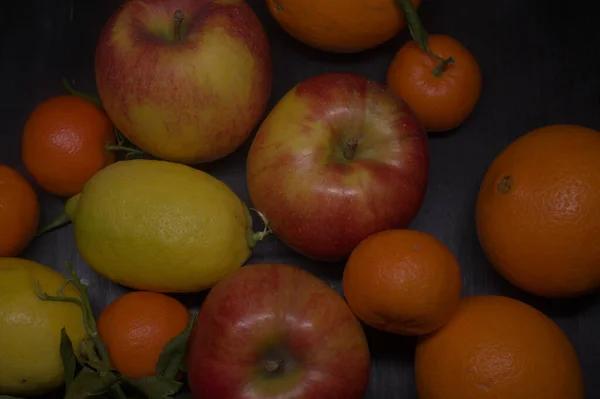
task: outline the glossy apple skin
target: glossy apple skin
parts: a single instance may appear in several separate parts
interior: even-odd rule
[[[407,227],[419,211],[425,196],[429,170],[428,138],[424,129],[406,103],[381,84],[356,75],[332,73],[309,78],[290,90],[274,107],[260,127],[250,149],[247,162],[247,179],[250,198],[254,206],[266,216],[275,234],[286,244],[306,256],[323,261],[338,261],[347,258],[354,247],[367,236],[382,230]],[[353,160],[345,160],[342,154],[344,146],[353,140],[359,140]]]
[[[221,281],[210,291],[202,305],[190,342],[188,358],[188,380],[194,399],[264,399],[268,398],[303,399],[358,399],[363,397],[368,383],[370,363],[369,351],[363,329],[341,296],[320,279],[297,267],[283,264],[257,264],[242,267]],[[274,353],[285,353],[291,360],[282,374],[269,378],[265,374],[263,361]]]
[[[190,164],[213,161],[231,153],[245,141],[257,126],[265,111],[266,104],[270,95],[272,69],[269,43],[260,21],[249,6],[242,0],[129,0],[122,5],[107,22],[101,34],[96,51],[96,82],[100,97],[109,117],[131,142],[152,155],[165,160]],[[181,41],[175,41],[173,16],[178,9],[183,13]]]

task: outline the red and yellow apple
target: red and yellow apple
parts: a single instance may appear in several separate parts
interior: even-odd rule
[[[171,161],[192,164],[212,161],[228,155],[240,146],[251,134],[264,114],[271,89],[272,67],[269,43],[260,21],[251,8],[242,0],[128,0],[113,14],[104,27],[97,46],[95,66],[97,88],[106,112],[115,125],[132,143],[153,156]]]
[[[266,216],[274,233],[286,244],[306,256],[323,261],[336,261],[345,259],[358,243],[375,232],[396,228],[407,228],[420,209],[426,191],[429,169],[428,138],[422,126],[404,101],[382,84],[353,74],[329,73],[311,77],[291,89],[273,108],[260,127],[250,149],[247,162],[247,180],[250,198],[255,208]]]
[[[246,399],[251,398],[330,399],[358,399],[363,397],[369,380],[370,357],[365,335],[361,326],[341,296],[323,281],[300,268],[283,264],[257,264],[242,267],[222,280],[208,293],[199,312],[195,327],[190,339],[188,358],[188,381],[193,396],[198,399]]]

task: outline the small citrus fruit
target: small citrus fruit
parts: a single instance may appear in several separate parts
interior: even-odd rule
[[[450,321],[434,333],[419,338],[416,350],[415,371],[417,390],[420,399],[478,399],[499,398],[522,399],[540,398],[549,399],[584,399],[584,391],[582,371],[575,350],[561,329],[548,317],[536,309],[522,302],[510,298],[498,296],[478,296],[462,298],[457,311]]]
[[[64,372],[60,353],[61,331],[64,327],[73,344],[74,350],[78,353],[80,343],[86,336],[81,309],[78,305],[72,303],[43,301],[36,294],[36,280],[42,293],[54,296],[65,281],[65,277],[57,271],[32,261],[16,258],[0,258],[0,394],[24,396],[41,395],[59,387],[64,383]],[[80,299],[77,290],[69,283],[63,291],[64,296]]]
[[[172,297],[158,293],[142,291],[134,291],[121,296],[107,306],[100,315],[97,322],[98,331],[101,339],[106,345],[113,366],[121,373],[130,378],[137,378],[156,375],[156,368],[159,357],[165,346],[170,340],[178,335],[187,327],[189,320],[189,312],[184,305]]]
[[[386,230],[372,235],[361,242],[350,255],[343,274],[343,292],[350,307],[357,316],[368,325],[389,332],[407,335],[416,335],[425,334],[435,330],[449,320],[456,308],[459,300],[462,286],[460,268],[454,256],[446,246],[434,237],[425,233],[411,230]]]
[[[39,220],[39,202],[35,192],[27,180],[23,177],[14,169],[5,165],[0,165],[0,227],[0,257],[13,257],[19,255],[32,240],[35,235]]]
[[[366,3],[360,0],[265,0],[272,16],[288,34],[300,41],[312,47],[326,51],[340,53],[353,53],[376,47],[395,36],[406,24],[403,14],[393,0],[371,0]],[[422,0],[411,0],[412,4],[417,8]]]
[[[410,41],[400,48],[388,68],[387,79],[388,86],[408,103],[426,129],[431,132],[444,131],[455,128],[462,124],[473,111],[479,99],[481,93],[482,79],[480,69],[477,61],[467,48],[453,38],[443,35],[429,35],[428,46],[432,53],[443,59],[452,57],[453,61],[440,68],[441,61],[428,54],[419,47],[416,41]]]
[[[600,132],[582,126],[566,125],[552,125],[533,130],[511,143],[492,162],[481,185],[476,205],[476,222],[478,237],[483,249],[493,266],[511,283],[533,294],[549,297],[569,297],[583,295],[600,287]]]
[[[77,96],[63,95],[48,99],[34,109],[26,123],[22,140],[22,157],[26,167],[39,185],[52,194],[65,197],[74,195],[82,190],[84,184],[98,171],[115,160],[115,153],[106,148],[116,143],[112,124],[102,109],[89,101]]]

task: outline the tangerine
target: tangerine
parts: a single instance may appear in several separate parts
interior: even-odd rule
[[[90,101],[77,96],[62,95],[48,99],[37,106],[30,115],[25,126],[22,141],[22,156],[25,166],[39,185],[47,191],[57,196],[70,197],[80,192],[85,184],[96,172],[115,161],[115,153],[107,148],[114,145],[116,141],[112,123],[101,108]]]
[[[408,103],[426,129],[431,132],[446,131],[457,127],[462,124],[473,111],[480,97],[482,82],[481,72],[477,61],[467,48],[455,39],[444,35],[430,35],[428,39],[428,46],[431,52],[440,58],[450,62],[444,62],[421,49],[417,42],[413,40],[401,47],[394,57],[387,71],[387,80],[388,86]]]
[[[147,291],[135,291],[123,295],[108,305],[99,316],[97,323],[98,332],[101,339],[106,345],[112,365],[122,374],[130,378],[137,378],[156,375],[156,368],[159,357],[167,343],[186,329],[189,321],[189,313],[187,308],[174,298],[164,294]]]
[[[34,190],[28,181],[14,169],[6,165],[0,165],[0,227],[0,257],[15,257],[19,255],[32,240],[35,235],[39,220],[39,203],[38,198]]]
[[[386,230],[369,236],[354,249],[347,262],[342,279],[343,291],[350,308],[364,323],[381,330],[406,335],[418,335],[432,332],[449,320],[456,308],[460,297],[462,283],[459,265],[451,251],[441,242],[429,234],[412,230]]]

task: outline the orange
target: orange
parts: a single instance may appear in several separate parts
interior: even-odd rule
[[[568,125],[552,125],[536,129],[520,137],[505,148],[492,162],[482,182],[476,204],[476,226],[480,243],[492,265],[511,283],[531,293],[548,297],[570,297],[583,295],[600,287],[600,132],[582,126]]]
[[[166,344],[173,338],[178,335],[187,327],[189,320],[189,312],[183,304],[168,295],[145,291],[134,291],[121,296],[107,306],[98,318],[97,325],[100,338],[106,344],[112,364],[120,373],[131,378],[137,378],[156,375],[156,366],[160,355]]]
[[[347,262],[342,279],[343,291],[350,308],[362,321],[371,326],[384,331],[406,335],[417,335],[432,332],[449,320],[456,308],[460,297],[462,283],[459,265],[450,250],[437,239],[425,233],[411,230],[387,230],[369,236],[354,249]]]
[[[455,128],[462,124],[473,111],[480,97],[482,82],[481,72],[477,61],[467,48],[453,38],[443,35],[429,35],[428,46],[432,53],[444,59],[451,57],[454,61],[448,64],[437,73],[436,69],[440,66],[441,61],[423,51],[415,41],[410,41],[400,48],[394,57],[387,71],[387,82],[389,87],[409,104],[425,128],[431,132],[447,131]]]
[[[375,47],[390,39],[406,26],[403,14],[393,0],[368,0],[266,0],[269,11],[274,18],[285,31],[293,37],[312,47],[325,51],[339,53],[353,53]],[[410,0],[415,7],[420,6],[421,0]]]
[[[19,255],[32,240],[35,235],[39,220],[39,202],[36,193],[28,181],[12,168],[5,165],[0,165],[0,257],[15,257]]]
[[[22,155],[25,166],[40,186],[54,195],[66,197],[79,193],[85,184],[96,172],[115,161],[115,154],[106,147],[115,144],[115,137],[112,123],[102,109],[91,102],[76,96],[65,95],[51,98],[43,102],[34,109],[25,125],[22,141]]]
[[[418,340],[415,357],[415,378],[419,399],[489,399],[493,398],[528,399],[584,399],[584,389],[582,371],[576,352],[562,330],[548,317],[536,309],[522,302],[502,296],[475,296],[462,299],[453,318],[439,330]]]

